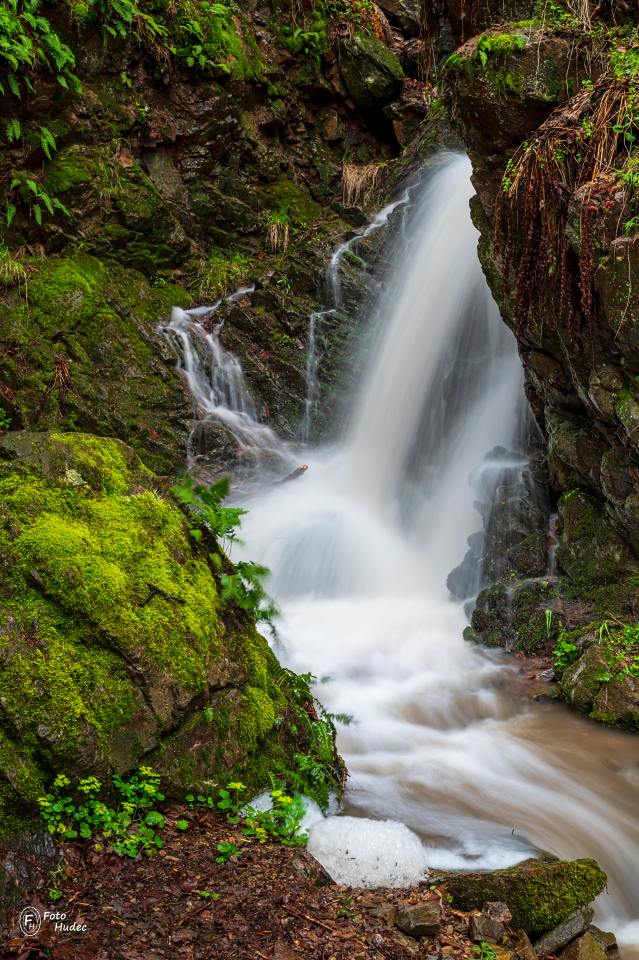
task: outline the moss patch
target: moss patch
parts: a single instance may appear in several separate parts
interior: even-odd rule
[[[184,290],[169,283],[153,289],[137,272],[87,256],[33,261],[27,303],[15,287],[0,308],[0,383],[12,399],[5,404],[13,426],[35,429],[54,427],[120,437],[137,449],[149,466],[160,472],[168,472],[184,457],[190,402],[181,379],[174,369],[175,361],[157,332],[158,324],[169,316],[172,305],[185,305],[190,297]]]
[[[512,925],[538,935],[551,929],[568,918],[575,910],[592,902],[605,887],[607,876],[593,859],[549,862],[530,860],[511,868],[487,873],[465,873],[446,875],[445,882],[456,908],[465,910],[482,909],[485,902],[492,901],[506,902],[513,914]]]

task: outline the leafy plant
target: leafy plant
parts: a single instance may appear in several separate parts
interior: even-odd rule
[[[10,182],[9,191],[13,193],[13,199],[6,199],[5,212],[5,219],[8,227],[12,224],[18,209],[17,203],[21,201],[28,207],[38,225],[42,225],[44,212],[52,217],[59,211],[65,216],[71,218],[71,213],[57,196],[51,195],[42,184],[23,173],[18,173]]]
[[[559,636],[553,653],[556,671],[562,671],[579,657],[579,652],[576,644],[569,640],[565,631],[562,631]]]
[[[21,97],[23,90],[33,91],[30,74],[40,69],[47,70],[55,75],[59,84],[66,89],[72,88],[76,93],[82,88],[74,73],[75,59],[73,51],[62,40],[49,20],[41,14],[42,0],[4,0],[0,7],[0,91],[4,95],[10,92],[17,97]]]
[[[493,948],[485,941],[482,941],[473,947],[473,953],[477,960],[497,960],[497,955]]]
[[[172,488],[172,492],[177,501],[190,512],[197,525],[190,530],[191,536],[199,543],[203,542],[205,536],[210,534],[215,539],[230,543],[237,539],[237,531],[241,523],[241,519],[247,512],[241,508],[224,506],[223,501],[230,493],[230,482],[227,477],[208,487],[195,483],[191,477],[185,475]]]
[[[11,419],[7,412],[2,408],[0,408],[0,432],[6,432],[9,428],[11,424]]]
[[[198,806],[218,811],[234,826],[241,825],[244,838],[256,840],[260,843],[273,841],[288,845],[300,845],[306,842],[306,835],[300,832],[300,825],[304,815],[304,804],[301,796],[292,796],[280,787],[274,787],[271,791],[271,807],[267,810],[259,810],[250,805],[245,805],[241,798],[246,789],[243,783],[233,782],[211,795],[199,795],[189,794],[185,799],[190,807]],[[225,859],[229,859],[236,854],[231,854]]]
[[[73,790],[69,777],[61,773],[55,778],[50,792],[38,800],[42,817],[50,834],[56,838],[65,840],[101,838],[108,841],[115,852],[134,858],[141,852],[152,854],[164,845],[160,834],[165,824],[165,816],[154,808],[165,799],[160,790],[160,776],[147,767],[141,767],[138,772],[127,778],[114,775],[112,779],[114,791],[118,798],[117,806],[111,807],[101,798],[102,784],[94,775],[81,779]]]
[[[188,509],[196,524],[190,531],[192,537],[199,543],[205,543],[208,536],[229,543],[237,541],[237,531],[246,512],[243,508],[224,506],[223,501],[229,492],[230,483],[227,477],[208,487],[195,483],[188,475],[171,488],[177,500]],[[269,575],[268,568],[250,561],[237,561],[230,572],[220,574],[221,598],[224,602],[232,602],[248,613],[255,622],[264,622],[274,631],[274,620],[278,612],[277,607],[264,588],[264,582]],[[210,552],[209,557],[215,569],[221,572],[222,560],[218,552]]]
[[[233,860],[237,860],[241,856],[243,851],[235,842],[226,841],[217,844],[216,848],[218,852],[218,856],[215,861],[219,864],[225,864]]]

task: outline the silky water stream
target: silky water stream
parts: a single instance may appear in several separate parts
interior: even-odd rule
[[[303,451],[309,470],[292,484],[264,485],[244,499],[249,511],[243,530],[246,554],[272,568],[271,592],[281,606],[279,655],[291,668],[323,678],[317,694],[330,712],[353,715],[354,722],[339,729],[339,746],[350,771],[343,813],[311,828],[310,847],[342,882],[401,882],[426,864],[436,868],[492,868],[512,864],[543,849],[565,858],[595,856],[609,874],[609,888],[598,904],[599,921],[614,928],[630,957],[639,944],[639,738],[591,724],[560,705],[536,703],[516,692],[512,668],[499,656],[469,645],[461,637],[467,621],[462,604],[450,600],[445,577],[464,555],[467,537],[480,526],[470,479],[492,447],[515,449],[524,405],[521,368],[513,337],[500,320],[476,258],[477,234],[469,218],[470,166],[465,156],[447,154],[413,191],[385,284],[366,329],[361,382],[349,410],[348,426],[336,447]],[[286,448],[246,408],[229,410],[228,394],[203,395],[202,378],[182,343],[183,366],[196,398],[228,424],[237,413],[244,443],[248,424],[260,443],[287,461]],[[171,325],[175,338],[199,317],[180,313]],[[420,836],[420,844],[408,832],[370,821],[396,820]],[[287,453],[293,465],[299,452]]]

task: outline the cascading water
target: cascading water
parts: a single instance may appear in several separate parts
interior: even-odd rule
[[[240,361],[234,354],[224,348],[220,339],[224,321],[215,323],[215,315],[224,301],[220,300],[211,306],[185,310],[178,307],[173,308],[169,324],[160,327],[160,332],[175,349],[179,358],[178,369],[186,378],[194,403],[194,426],[189,444],[189,459],[191,468],[197,459],[192,442],[196,427],[208,424],[221,425],[233,439],[238,459],[243,461],[246,474],[254,476],[274,468],[291,465],[289,448],[271,428],[259,421],[253,398],[246,382]],[[226,299],[232,302],[253,293],[254,287],[242,287]]]
[[[592,725],[558,705],[537,704],[517,692],[516,674],[499,656],[468,645],[461,637],[466,621],[462,604],[452,602],[445,585],[447,573],[463,556],[467,537],[479,524],[469,477],[494,445],[513,448],[521,409],[521,372],[513,339],[500,322],[476,260],[477,235],[469,219],[470,165],[464,157],[448,155],[426,181],[394,260],[390,283],[379,303],[368,338],[367,363],[346,436],[339,447],[306,456],[311,468],[296,482],[255,493],[243,531],[246,553],[273,569],[271,591],[283,608],[279,634],[290,667],[327,678],[318,694],[329,710],[353,715],[354,723],[340,730],[339,745],[350,770],[345,814],[401,821],[421,837],[428,865],[443,868],[510,865],[542,848],[562,857],[595,856],[609,873],[609,892],[600,902],[600,914],[628,944],[639,944],[638,750],[632,737]],[[393,831],[343,816],[319,824],[311,830],[311,847],[340,879],[379,881],[370,861],[406,857],[419,870],[421,858]],[[498,482],[499,470],[483,469],[482,490]],[[353,849],[367,847],[368,865],[353,861]]]

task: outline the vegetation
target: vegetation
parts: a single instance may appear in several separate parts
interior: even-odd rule
[[[613,628],[607,620],[600,626],[599,639],[608,668],[596,676],[597,680],[605,683],[626,677],[639,678],[639,625],[624,625],[621,630]]]
[[[612,49],[609,53],[607,68],[595,83],[587,82],[566,107],[556,110],[538,129],[530,141],[522,145],[508,164],[503,183],[504,209],[497,225],[496,245],[503,258],[503,272],[506,280],[515,260],[513,241],[515,227],[523,237],[522,248],[517,259],[514,299],[514,312],[517,329],[521,330],[531,316],[542,315],[544,306],[552,299],[559,302],[559,311],[571,318],[579,308],[587,319],[592,312],[596,230],[615,203],[615,195],[620,186],[625,190],[627,207],[632,212],[625,220],[633,230],[639,199],[636,188],[634,143],[639,133],[639,46],[631,36],[629,46]],[[574,283],[569,269],[568,200],[579,191],[583,193],[579,223],[578,282]]]
[[[304,814],[304,805],[301,795],[291,796],[279,787],[274,787],[270,792],[271,806],[265,810],[259,810],[245,801],[242,796],[246,791],[245,785],[240,782],[232,782],[224,789],[218,790],[216,794],[186,795],[186,801],[190,808],[200,808],[216,810],[223,814],[230,824],[241,827],[243,837],[262,843],[274,841],[290,846],[305,844],[307,837],[299,830]]]
[[[61,773],[54,780],[50,792],[38,799],[41,815],[50,834],[57,840],[100,839],[108,843],[115,852],[134,858],[141,852],[151,855],[163,846],[161,832],[165,824],[165,817],[155,808],[165,799],[160,790],[160,776],[147,767],[141,767],[139,771],[126,778],[114,775],[112,781],[116,804],[112,806],[102,797],[103,789],[101,781],[92,775],[79,780],[74,789],[69,778]]]
[[[189,510],[197,524],[189,531],[197,543],[207,543],[210,538],[228,544],[237,541],[237,530],[246,511],[240,508],[224,506],[223,501],[228,495],[230,487],[229,479],[224,479],[209,487],[195,483],[190,477],[186,477],[173,487],[174,497]],[[221,598],[224,602],[235,604],[248,613],[255,623],[265,622],[274,633],[274,619],[277,614],[277,608],[264,589],[264,582],[271,572],[265,567],[249,561],[237,561],[232,569],[222,573],[225,557],[221,548],[211,550],[209,557],[215,569],[220,572]]]
[[[66,775],[58,773],[48,793],[38,799],[41,816],[50,834],[57,840],[90,840],[104,842],[117,853],[133,858],[142,853],[150,856],[163,847],[162,833],[166,824],[166,816],[158,809],[166,798],[160,789],[160,776],[148,767],[144,766],[128,777],[113,776],[111,791],[105,791],[102,782],[94,776],[83,777],[74,786]],[[187,795],[186,802],[191,809],[198,807],[222,813],[229,823],[240,828],[245,842],[278,842],[288,846],[304,844],[307,838],[299,829],[305,809],[301,796],[292,797],[279,787],[271,790],[271,805],[269,809],[259,810],[239,799],[246,789],[243,783],[233,782],[213,795]],[[217,863],[226,863],[239,857],[243,851],[234,841],[217,844]],[[173,824],[177,830],[188,830],[188,820],[179,817]],[[108,795],[116,798],[112,806]]]

